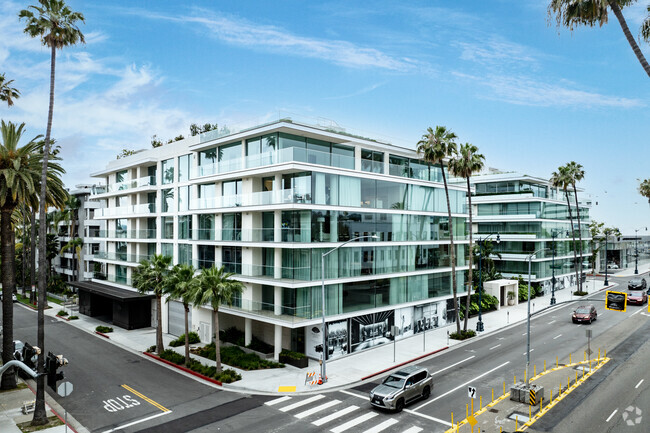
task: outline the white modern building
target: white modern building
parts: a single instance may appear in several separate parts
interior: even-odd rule
[[[475,191],[472,201],[473,209],[474,239],[488,238],[494,242],[496,233],[500,235],[500,244],[494,243],[494,251],[499,253],[502,257],[492,256],[498,271],[505,277],[528,277],[528,256],[535,253],[531,261],[531,281],[541,285],[546,293],[551,292],[551,281],[554,274],[556,279],[556,291],[576,284],[573,244],[567,201],[564,192],[552,186],[547,179],[514,172],[504,172],[491,169],[483,173],[472,177],[470,181]],[[576,232],[576,246],[578,261],[586,271],[591,253],[589,248],[591,237],[589,230],[591,201],[588,195],[578,188],[578,199],[580,203],[580,223],[578,224],[574,195],[570,190],[571,211]],[[583,250],[581,259],[578,246],[578,226],[582,232]]]
[[[136,294],[130,286],[132,273],[139,261],[155,253],[173,256],[173,263],[192,263],[197,269],[222,265],[246,285],[243,295],[220,309],[220,328],[235,327],[245,332],[246,344],[254,336],[274,346],[276,358],[283,347],[317,357],[314,347],[321,342],[321,254],[355,237],[367,237],[350,243],[327,256],[325,264],[326,306],[329,357],[336,357],[393,340],[392,327],[399,327],[398,339],[453,322],[449,229],[446,203],[440,168],[423,163],[414,150],[346,133],[340,128],[304,124],[284,119],[238,132],[208,132],[110,162],[104,171],[92,174],[106,185],[91,196],[101,204],[94,217],[106,221],[105,250],[93,256],[103,267],[90,282],[80,283],[80,313],[101,316],[127,328],[151,326],[156,302]],[[458,293],[464,293],[467,266],[466,191],[462,186],[450,186],[456,256]],[[190,326],[207,343],[215,332],[210,308],[193,306]],[[182,304],[172,301],[163,304],[163,330],[176,335],[184,332]]]

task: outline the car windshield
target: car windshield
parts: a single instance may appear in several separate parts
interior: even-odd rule
[[[590,309],[586,307],[581,307],[583,308],[578,308],[576,311],[577,314],[588,314],[590,313]]]
[[[388,377],[383,381],[383,384],[394,388],[401,388],[404,386],[405,380],[404,378],[398,376],[394,376],[392,375]]]
[[[629,294],[630,296],[641,297],[643,293],[642,291],[629,291]]]
[[[630,280],[628,284],[633,285],[642,285],[641,280]]]

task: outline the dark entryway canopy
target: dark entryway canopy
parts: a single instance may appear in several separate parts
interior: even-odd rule
[[[105,284],[89,281],[79,281],[68,283],[79,290],[79,313],[92,317],[103,318],[116,326],[126,329],[137,329],[151,326],[151,299],[155,298],[154,294],[143,295],[137,292]]]

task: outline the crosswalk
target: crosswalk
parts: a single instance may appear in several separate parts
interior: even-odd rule
[[[349,431],[357,433],[388,433],[389,429],[400,422],[397,418],[392,417],[382,421],[374,419],[381,414],[376,411],[362,411],[358,405],[345,405],[341,400],[323,400],[326,395],[318,394],[307,398],[299,400],[289,396],[285,396],[266,402],[264,405],[277,408],[280,412],[289,413],[298,419],[305,419],[316,427],[323,426],[332,433],[343,433]],[[406,430],[400,429],[399,433],[420,433],[423,429],[417,426],[410,426]]]

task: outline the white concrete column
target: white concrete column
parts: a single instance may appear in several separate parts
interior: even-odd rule
[[[384,152],[384,174],[389,174],[390,172],[389,160],[390,160],[389,152]]]
[[[274,359],[279,362],[279,355],[282,349],[282,327],[279,325],[274,325]]]
[[[245,345],[249,345],[252,341],[252,319],[248,318],[245,318]]]
[[[355,162],[355,166],[354,167],[355,171],[361,171],[361,148],[357,146],[355,146],[354,153]]]
[[[282,249],[280,248],[275,248],[274,251],[274,278],[277,279],[281,279],[282,277]]]
[[[277,315],[281,315],[282,311],[282,287],[278,286],[274,286],[274,314]]]
[[[280,210],[275,210],[274,213],[274,242],[281,242],[282,240],[282,211]]]

